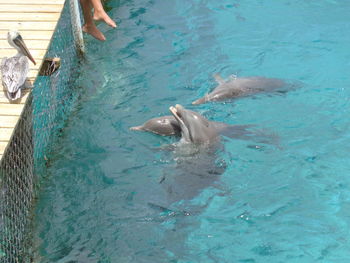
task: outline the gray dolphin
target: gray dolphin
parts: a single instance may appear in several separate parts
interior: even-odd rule
[[[135,126],[130,128],[130,130],[142,131],[146,131],[154,133],[160,135],[164,136],[179,135],[181,134],[181,130],[179,125],[177,121],[174,116],[168,115],[170,116],[163,116],[155,118],[153,118],[147,121],[143,124],[139,126]]]
[[[198,144],[206,144],[218,141],[221,135],[223,135],[230,138],[246,140],[250,140],[262,143],[276,144],[278,139],[276,135],[262,131],[263,130],[252,129],[256,125],[231,125],[220,122],[210,121],[198,113],[184,108],[184,107],[178,104],[174,107],[169,107],[170,111],[178,122],[178,125],[181,130],[182,141]]]
[[[183,141],[198,144],[209,143],[213,141],[216,141],[220,134],[216,126],[211,122],[198,113],[190,110],[185,109],[185,108],[177,103],[175,107],[171,106],[169,109],[177,121],[181,129],[181,136]]]
[[[207,187],[216,185],[219,181],[219,176],[226,170],[226,165],[223,160],[218,159],[217,152],[222,148],[220,142],[220,133],[214,124],[198,113],[187,109],[178,104],[175,106],[171,106],[169,109],[178,123],[181,130],[181,139],[179,143],[176,143],[173,153],[176,164],[172,169],[170,167],[166,169],[163,177],[160,182],[164,188],[166,193],[166,200],[169,204],[183,200],[191,200]]]
[[[231,125],[221,122],[210,121],[206,119],[201,115],[199,113],[188,110],[179,105],[179,112],[183,112],[183,116],[187,115],[188,117],[187,122],[191,123],[193,127],[197,128],[193,130],[202,130],[199,132],[203,133],[206,130],[200,126],[200,122],[197,120],[202,120],[201,123],[208,123],[209,127],[206,128],[212,133],[223,135],[230,138],[245,140],[251,140],[259,142],[267,143],[271,143],[271,135],[264,134],[263,132],[251,129],[256,125]],[[130,128],[130,130],[143,131],[154,133],[158,135],[165,136],[181,136],[182,129],[178,120],[174,116],[170,115],[153,118],[147,121],[143,124],[139,126],[135,126]],[[189,118],[191,115],[196,117]],[[197,132],[196,134],[201,134]]]
[[[199,99],[192,102],[193,105],[202,104],[211,101],[220,101],[232,98],[236,98],[246,96],[257,93],[268,91],[285,92],[286,83],[282,80],[274,78],[256,77],[241,77],[231,76],[228,80],[224,80],[219,74],[213,75],[218,84],[218,86],[211,92],[207,94],[203,97]]]
[[[160,198],[160,200],[151,201],[150,203],[159,207],[163,207],[168,208],[170,204],[176,203],[179,201],[191,200],[199,194],[205,189],[209,187],[221,188],[220,176],[226,169],[226,165],[225,160],[220,158],[219,152],[224,151],[224,146],[221,142],[221,135],[229,134],[234,138],[244,139],[265,142],[269,137],[259,131],[249,130],[253,125],[229,125],[219,122],[210,121],[200,114],[196,112],[189,110],[178,104],[169,108],[175,119],[180,130],[181,138],[179,142],[172,145],[172,158],[175,162],[175,165],[171,164],[165,169],[162,177],[159,182],[163,187],[166,198]]]

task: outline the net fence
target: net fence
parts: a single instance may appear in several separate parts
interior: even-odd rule
[[[60,64],[59,69],[49,76],[38,76],[35,81],[33,89],[28,98],[22,114],[13,134],[10,142],[4,154],[0,164],[0,263],[32,262],[30,224],[36,194],[39,188],[46,164],[50,157],[51,146],[61,131],[78,95],[76,83],[79,72],[79,64],[81,60],[81,51],[83,47],[81,32],[77,0],[66,0],[61,16],[51,42],[46,58],[59,58]]]

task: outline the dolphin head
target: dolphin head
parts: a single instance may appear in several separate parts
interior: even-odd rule
[[[172,105],[169,109],[177,121],[181,130],[182,139],[187,142],[196,143],[196,144],[209,143],[214,139],[216,139],[218,136],[216,129],[214,128],[208,120],[198,113],[190,110],[186,109],[182,106],[178,104],[174,107]]]
[[[164,116],[150,119],[142,125],[140,126],[131,127],[130,130],[143,131],[151,132],[156,134],[165,136],[176,135],[180,135],[180,128],[176,119],[171,115],[169,116]]]

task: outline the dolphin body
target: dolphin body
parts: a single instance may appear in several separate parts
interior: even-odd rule
[[[172,158],[175,162],[169,164],[159,182],[162,186],[164,196],[149,203],[152,207],[162,207],[166,210],[173,204],[179,201],[191,200],[201,193],[204,188],[212,187],[220,189],[220,176],[226,169],[226,162],[219,157],[219,153],[225,150],[221,141],[221,135],[232,138],[265,143],[271,143],[269,134],[264,134],[263,132],[251,129],[255,125],[230,125],[220,122],[210,121],[200,114],[196,112],[186,109],[180,105],[169,107],[172,116],[165,116],[149,120],[142,125],[130,128],[132,130],[139,130],[151,132],[163,135],[176,135],[181,136],[180,141],[166,148],[172,150]]]
[[[180,130],[181,139],[175,144],[172,152],[167,152],[174,161],[166,165],[158,185],[157,191],[152,191],[156,194],[148,199],[148,206],[153,210],[161,212],[162,220],[169,220],[172,224],[167,224],[163,236],[164,240],[163,244],[167,244],[171,243],[173,249],[172,251],[179,259],[186,248],[186,242],[188,235],[188,230],[199,227],[200,222],[193,216],[200,214],[207,207],[208,207],[215,196],[227,193],[223,187],[219,177],[226,171],[226,163],[218,156],[222,149],[220,142],[220,134],[213,122],[209,121],[198,113],[186,109],[180,105],[169,108]],[[196,201],[196,197],[200,196],[208,188],[208,192],[200,198],[200,202]]]
[[[193,105],[201,104],[212,101],[221,101],[229,99],[241,97],[263,92],[271,91],[283,93],[285,92],[286,83],[282,80],[274,78],[256,77],[245,77],[239,78],[232,75],[228,80],[224,80],[220,75],[216,74],[214,77],[218,85],[213,91],[207,94],[203,97],[192,102]]]
[[[222,192],[220,181],[220,176],[226,169],[225,163],[217,156],[220,151],[220,136],[213,124],[198,113],[187,110],[179,105],[169,108],[173,116],[172,123],[177,125],[181,139],[172,145],[172,151],[165,151],[164,154],[168,157],[161,157],[168,160],[164,167],[162,175],[154,189],[149,192],[146,198],[150,213],[158,212],[161,216],[153,217],[161,220],[159,227],[163,229],[162,222],[170,220],[172,226],[164,228],[163,239],[163,244],[170,245],[177,257],[180,257],[185,250],[188,233],[187,228],[191,229],[197,227],[199,222],[193,216],[201,213],[205,207],[209,206],[212,199]],[[210,188],[210,192],[198,204],[194,199],[201,194],[204,190]],[[165,119],[170,120],[169,115]]]
[[[153,118],[147,121],[143,124],[139,126],[135,126],[130,128],[130,130],[141,131],[145,131],[153,133],[164,136],[169,136],[174,135],[181,136],[183,132],[190,130],[184,125],[182,125],[182,119],[178,117],[175,113],[177,111],[175,106],[170,108],[170,109],[174,116],[164,116]],[[197,131],[197,136],[191,139],[186,136],[182,137],[188,142],[194,142],[198,140],[203,140],[203,136],[201,134],[200,128],[207,127],[202,132],[208,136],[210,134],[215,135],[222,130],[229,126],[224,123],[216,122],[211,122],[206,119],[198,113],[192,111],[186,110],[181,106],[177,104],[178,111],[192,117],[186,119],[188,125],[191,125],[193,129]],[[203,125],[205,121],[205,125]]]
[[[175,166],[171,166],[164,170],[164,174],[160,182],[165,192],[166,200],[166,207],[179,201],[191,200],[199,194],[206,188],[217,185],[219,181],[219,176],[225,171],[226,167],[225,163],[218,158],[218,154],[222,149],[220,142],[220,135],[219,131],[214,123],[209,121],[197,112],[191,111],[186,109],[180,105],[169,108],[180,129],[181,138],[179,142],[175,144],[173,152],[173,158],[175,162]]]
[[[130,127],[130,130],[139,131],[144,131],[154,133],[158,135],[165,136],[181,136],[181,127],[178,121],[174,116],[170,115],[153,118],[147,121],[143,124],[139,126]],[[210,125],[212,130],[215,130],[216,133],[232,138],[239,139],[251,139],[253,134],[252,132],[248,131],[248,127],[249,128],[253,127],[253,125],[229,125],[225,123],[206,120]],[[192,113],[197,115],[198,118],[205,118],[198,113],[192,112]]]

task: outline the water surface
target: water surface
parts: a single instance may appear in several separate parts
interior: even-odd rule
[[[350,257],[350,185],[349,168],[350,122],[348,117],[350,89],[349,15],[350,2],[337,0],[317,1],[206,0],[136,1],[107,1],[110,16],[118,22],[118,28],[114,30],[103,24],[98,25],[108,39],[104,44],[86,36],[87,57],[79,84],[82,88],[81,98],[71,115],[61,138],[55,146],[36,212],[36,247],[41,262],[246,262],[347,262]],[[186,200],[177,200],[173,203],[166,202],[168,194],[160,182],[165,175],[177,172],[173,152],[159,149],[177,140],[151,134],[129,131],[129,127],[141,124],[150,118],[169,113],[168,108],[176,102],[199,112],[209,119],[234,124],[251,124],[280,136],[279,146],[226,138],[222,141],[223,147],[214,158],[225,161],[227,168],[213,183],[204,186]],[[283,95],[260,95],[224,103],[210,103],[193,107],[190,103],[215,87],[213,73],[220,73],[225,79],[228,75],[273,77],[303,83],[300,87]]]

